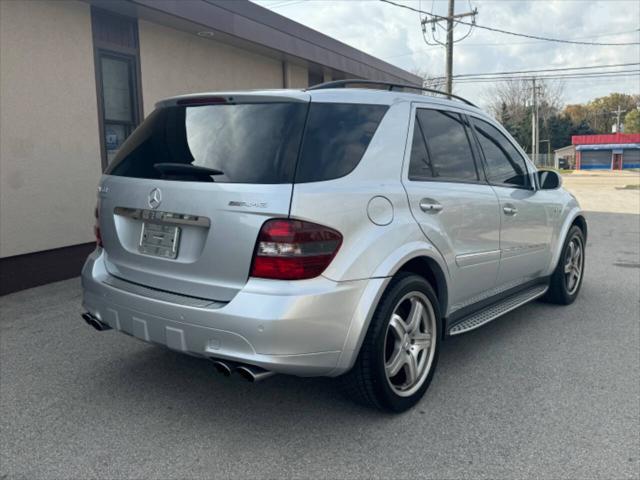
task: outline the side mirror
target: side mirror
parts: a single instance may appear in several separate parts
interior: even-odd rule
[[[562,184],[562,178],[556,171],[550,170],[537,170],[538,182],[541,189],[546,190],[551,190],[560,188]]]

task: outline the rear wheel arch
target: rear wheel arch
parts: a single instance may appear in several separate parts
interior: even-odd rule
[[[446,277],[439,264],[433,259],[427,256],[419,256],[411,259],[404,263],[394,274],[395,275],[401,272],[413,273],[422,277],[430,283],[436,294],[438,301],[442,317],[444,318],[447,310],[448,296],[448,291]]]
[[[586,220],[583,215],[579,215],[575,217],[576,218],[572,221],[572,225],[574,225],[578,226],[581,230],[583,234],[586,243],[587,235],[587,229],[588,229]]]

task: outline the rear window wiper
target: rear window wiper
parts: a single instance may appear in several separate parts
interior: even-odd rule
[[[176,175],[185,174],[188,176],[208,176],[206,177],[225,174],[220,170],[206,167],[183,163],[154,163],[154,168],[164,175]]]

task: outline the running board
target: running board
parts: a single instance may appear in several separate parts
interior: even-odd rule
[[[548,288],[548,285],[537,285],[513,295],[471,314],[455,325],[449,331],[449,335],[452,336],[462,334],[480,327],[505,314],[545,294]]]

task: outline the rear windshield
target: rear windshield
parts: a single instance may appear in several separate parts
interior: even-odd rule
[[[325,180],[346,175],[358,164],[388,107],[376,105],[304,103],[278,103],[181,106],[165,107],[155,110],[125,142],[105,173],[112,175],[141,178],[236,183],[271,184],[288,183],[303,182]],[[203,167],[214,171],[191,171],[190,167]],[[300,161],[296,172],[296,163],[300,153]]]

